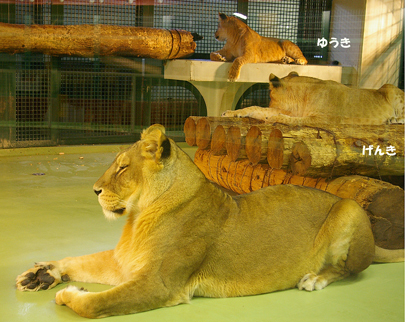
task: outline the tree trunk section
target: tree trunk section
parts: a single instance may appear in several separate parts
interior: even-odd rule
[[[198,148],[207,148],[211,141],[212,132],[220,124],[225,130],[226,143],[225,148],[231,162],[246,157],[252,164],[267,163],[274,169],[282,169],[296,175],[304,175],[312,177],[332,177],[355,174],[372,176],[391,175],[404,175],[404,125],[397,124],[378,126],[362,126],[358,125],[336,126],[291,126],[283,124],[268,124],[254,123],[253,119],[242,118],[204,117],[197,122],[202,122],[207,125],[201,129],[197,128],[197,133],[205,132],[206,143]]]
[[[0,52],[16,54],[31,51],[56,56],[79,56],[83,57],[106,56],[114,55],[144,57],[165,60],[186,57],[194,53],[196,46],[191,33],[183,30],[170,30],[154,28],[101,25],[25,25],[0,23]]]
[[[284,150],[284,143],[283,136],[281,130],[277,129],[273,129],[270,134],[267,144],[267,161],[270,166],[271,167],[275,169],[280,169],[281,168],[283,164]]]

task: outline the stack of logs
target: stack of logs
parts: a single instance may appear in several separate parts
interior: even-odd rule
[[[404,175],[404,125],[400,124],[379,126],[353,126],[344,128],[331,126],[294,126],[283,124],[268,124],[262,121],[249,118],[199,117],[192,116],[185,121],[184,131],[187,144],[198,147],[194,161],[207,178],[223,187],[238,193],[247,193],[267,186],[281,184],[296,184],[324,190],[340,197],[354,199],[365,209],[370,217],[377,245],[387,248],[404,248],[404,191],[399,187],[383,181],[367,177],[371,176],[378,177],[385,175]]]

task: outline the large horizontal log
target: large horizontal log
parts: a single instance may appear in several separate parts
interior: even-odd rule
[[[381,175],[404,175],[404,125],[400,124],[377,126],[363,126],[359,125],[349,126],[291,126],[283,124],[266,124],[256,123],[249,119],[213,117],[203,117],[196,120],[197,126],[196,133],[206,133],[206,148],[210,147],[214,135],[213,130],[220,126],[216,138],[226,140],[226,150],[221,149],[214,154],[227,153],[231,161],[247,157],[254,165],[261,161],[266,162],[273,168],[286,170],[295,174],[301,175],[329,177],[355,174],[376,176]],[[219,142],[213,146],[223,147],[223,143]],[[224,134],[221,128],[225,129]]]
[[[24,25],[0,23],[0,52],[9,53],[38,52],[49,55],[58,56],[62,55],[87,57],[116,55],[125,56],[133,56],[160,59],[170,59],[186,57],[194,53],[196,46],[191,33],[183,30],[172,30],[142,27],[134,27],[103,25]]]
[[[350,198],[359,203],[366,211],[370,218],[377,245],[387,248],[404,248],[404,190],[389,183],[375,179],[362,176],[350,176],[340,177],[329,181],[324,178],[314,178],[307,176],[294,175],[281,169],[273,169],[267,164],[259,164],[253,165],[247,160],[230,161],[228,156],[217,156],[212,154],[210,150],[197,150],[194,161],[208,179],[225,188],[240,194],[247,193],[269,186],[280,184],[292,184],[305,186],[323,190],[343,198]]]

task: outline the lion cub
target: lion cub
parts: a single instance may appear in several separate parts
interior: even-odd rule
[[[404,123],[405,111],[405,95],[402,90],[391,84],[386,84],[377,90],[354,88],[329,80],[323,80],[304,76],[300,76],[294,72],[281,79],[273,74],[269,76],[270,88],[270,103],[268,108],[253,106],[238,110],[223,112],[224,117],[250,117],[267,121],[298,125],[303,124],[323,124],[327,123],[377,125],[395,123]]]
[[[223,13],[219,13],[219,23],[217,31],[215,33],[215,38],[220,42],[226,41],[225,46],[220,50],[210,54],[210,59],[214,61],[233,61],[233,64],[229,71],[229,80],[234,81],[238,79],[241,67],[245,64],[250,63],[254,63],[279,62],[285,64],[294,62],[302,66],[308,63],[298,46],[289,40],[282,40],[273,38],[263,37],[253,30],[238,18],[227,16]]]

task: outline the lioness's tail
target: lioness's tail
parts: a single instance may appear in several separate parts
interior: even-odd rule
[[[375,247],[375,253],[374,262],[381,262],[385,263],[396,262],[404,262],[405,260],[405,250],[403,249],[392,250],[386,249],[376,246]]]

